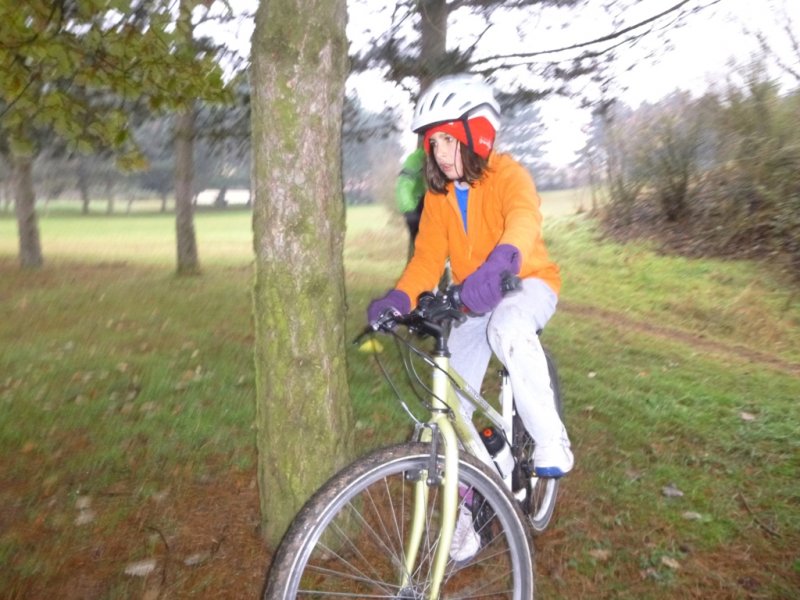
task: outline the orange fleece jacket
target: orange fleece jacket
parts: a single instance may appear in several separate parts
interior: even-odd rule
[[[448,184],[446,194],[426,193],[414,254],[395,287],[408,295],[414,307],[420,292],[434,290],[444,270],[445,262],[449,256],[454,283],[460,283],[480,266],[498,244],[511,244],[521,252],[520,278],[536,277],[542,279],[558,294],[561,284],[559,268],[549,257],[542,235],[541,201],[532,178],[526,169],[509,155],[492,153],[485,174],[469,189],[467,213],[467,230],[465,232],[452,181]]]

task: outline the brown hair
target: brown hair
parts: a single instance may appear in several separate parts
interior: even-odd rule
[[[482,177],[486,170],[488,165],[488,158],[484,158],[480,156],[464,144],[459,142],[460,149],[463,167],[463,175],[462,180],[471,185]],[[435,159],[433,146],[427,155],[425,163],[425,175],[428,189],[440,194],[445,194],[447,184],[450,180],[439,167]]]

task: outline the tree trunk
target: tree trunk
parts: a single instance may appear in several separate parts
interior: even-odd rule
[[[4,209],[5,212],[10,212],[12,205],[13,201],[13,197],[12,188],[10,182],[7,180],[11,177],[5,178],[0,182],[0,193],[2,193]]]
[[[302,0],[261,0],[252,45],[253,222],[256,269],[254,293],[259,479],[263,531],[268,543],[275,546],[301,505],[326,479],[353,457],[352,420],[345,360],[345,299],[343,258],[345,221],[341,166],[341,122],[345,80],[347,75],[346,0],[313,3]]]
[[[114,187],[114,183],[109,179],[107,182],[105,187],[106,191],[107,203],[107,207],[106,211],[109,215],[114,213],[115,201],[114,193],[115,193]]]
[[[177,254],[177,274],[182,275],[191,275],[199,272],[198,254],[193,219],[194,215],[193,196],[193,158],[195,127],[195,107],[191,104],[177,114],[175,137],[175,199]],[[181,0],[177,25],[187,49],[193,49],[195,45],[191,15],[195,2],[191,0]]]
[[[86,168],[85,160],[79,157],[77,167],[77,181],[82,203],[82,214],[88,214],[90,206],[89,177]]]
[[[435,79],[442,75],[447,68],[445,64],[446,56],[446,43],[448,10],[445,0],[421,0],[419,8],[421,19],[421,60],[422,64],[420,82],[420,91],[424,91]]]
[[[194,210],[192,203],[193,163],[193,145],[195,113],[192,108],[179,114],[177,118],[175,138],[175,201],[177,252],[177,274],[196,274],[199,269],[197,246],[193,220]]]
[[[20,266],[25,269],[35,269],[43,266],[43,259],[40,240],[38,222],[35,206],[35,195],[32,176],[33,157],[26,157],[12,156],[12,177],[18,226],[19,242],[19,256]]]
[[[226,196],[227,190],[227,186],[223,185],[220,189],[214,202],[214,208],[225,208],[227,205]]]

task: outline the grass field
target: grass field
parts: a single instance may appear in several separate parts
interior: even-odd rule
[[[0,214],[0,454],[0,598],[239,598],[256,596],[270,555],[259,539],[253,420],[250,216],[245,212],[202,212],[195,217],[203,276],[175,278],[173,220],[170,215],[82,216],[53,210],[40,220],[46,267],[30,274],[16,269],[16,229],[12,216]],[[545,196],[546,238],[566,278],[559,311],[543,336],[558,363],[578,466],[565,482],[553,529],[536,541],[538,598],[795,598],[800,596],[800,440],[800,301],[796,290],[759,264],[664,257],[643,245],[618,245],[600,241],[591,221],[575,213],[573,196]],[[404,263],[406,240],[403,222],[378,206],[349,210],[346,256],[350,332],[360,329],[367,301],[391,285]],[[359,446],[364,450],[403,437],[409,425],[367,356],[347,348]],[[125,574],[134,565],[149,576]],[[665,489],[679,489],[681,496],[665,495]]]
[[[173,217],[158,213],[159,202],[154,201],[139,201],[133,204],[135,210],[129,214],[123,212],[107,216],[104,202],[96,202],[94,211],[87,215],[79,214],[80,202],[51,202],[47,209],[41,209],[39,218],[44,259],[72,259],[92,262],[103,261],[118,261],[167,265],[175,258],[175,229]],[[251,212],[243,209],[234,209],[226,211],[202,210],[195,215],[196,233],[203,263],[214,264],[243,264],[252,254]],[[367,229],[381,229],[382,225],[392,223],[400,227],[403,219],[378,206],[353,208],[348,224],[348,234],[351,238]],[[588,192],[576,190],[543,193],[543,208],[551,216],[573,214],[582,206],[589,206]],[[16,223],[12,212],[0,212],[0,256],[13,256],[17,251]],[[87,232],[91,233],[91,244],[87,243]],[[118,209],[125,205],[120,202]]]

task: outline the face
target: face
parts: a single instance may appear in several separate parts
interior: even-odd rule
[[[452,136],[444,132],[436,132],[431,136],[430,141],[433,154],[438,166],[449,179],[454,180],[460,179],[463,175],[463,167],[460,149],[460,142]]]

